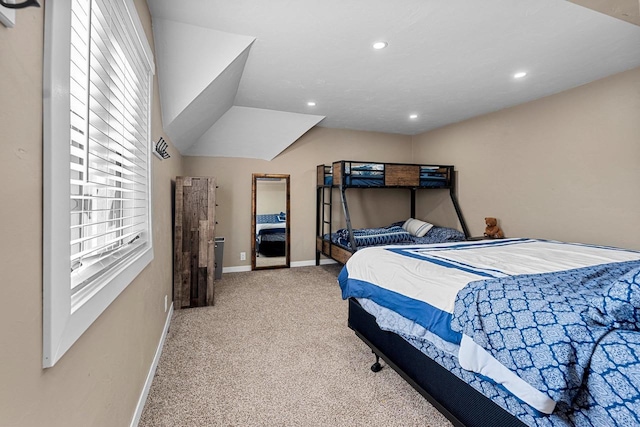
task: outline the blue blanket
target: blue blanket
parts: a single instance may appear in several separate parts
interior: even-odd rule
[[[640,283],[640,261],[629,261],[581,268],[553,273],[524,275],[471,282],[457,294],[451,326],[453,330],[465,334],[518,376],[557,402],[559,407],[568,408],[572,406],[587,377],[593,355],[599,344],[608,334],[624,325],[631,330],[634,320],[619,318],[611,320],[612,316],[620,316],[620,311],[607,312],[606,303],[632,297],[634,292],[620,292],[621,285],[626,289],[636,289]],[[640,355],[634,355],[636,365]]]
[[[279,214],[275,213],[277,214],[257,214],[256,217],[256,223],[258,224],[275,223],[284,222],[286,219],[283,212]],[[279,217],[283,217],[280,220]]]
[[[390,226],[390,227],[363,229],[357,229],[353,231],[355,242],[357,247],[366,246],[394,244],[411,241],[411,235],[405,230],[398,226]],[[341,229],[336,232],[338,239],[338,244],[351,249],[351,247],[349,232],[347,229]]]
[[[465,240],[465,235],[461,232],[452,228],[435,226],[430,229],[425,236],[421,237],[413,236],[400,227],[405,222],[403,221],[382,228],[372,229],[360,229],[354,230],[354,236],[358,247],[395,244],[429,244],[461,241]],[[348,230],[346,229],[341,229],[331,235],[331,241],[347,249],[351,249]],[[380,238],[370,239],[366,234],[378,234]],[[329,235],[324,235],[325,239],[328,239]]]

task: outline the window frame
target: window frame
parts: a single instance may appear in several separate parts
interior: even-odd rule
[[[153,259],[152,194],[151,126],[153,87],[155,68],[152,51],[132,0],[117,0],[125,18],[125,25],[134,42],[134,47],[147,68],[149,82],[147,131],[148,139],[147,143],[148,235],[147,242],[124,262],[101,277],[100,282],[89,295],[84,295],[81,303],[72,304],[70,245],[70,213],[69,209],[70,191],[70,92],[71,0],[56,0],[45,4],[45,32],[43,80],[43,368],[52,367],[117,297]]]

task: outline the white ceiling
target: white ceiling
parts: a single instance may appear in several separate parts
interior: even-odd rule
[[[268,120],[272,111],[291,114],[291,121],[310,114],[306,124],[412,135],[572,88],[640,65],[640,27],[563,0],[268,0],[147,0],[153,16],[162,105],[175,118],[185,111],[199,123],[197,133],[185,136],[187,130],[169,135],[185,154],[197,145],[199,155],[215,155],[214,151],[234,155],[233,145],[246,152],[246,141],[258,137],[257,144],[269,143],[266,134],[247,135],[248,122],[235,110],[236,125],[231,125],[231,118],[225,122],[225,141],[217,139],[209,153],[202,137],[222,116],[203,107],[195,108],[200,93],[212,92],[210,101],[216,103],[216,94],[209,87],[234,79],[217,79],[227,70],[235,70],[236,82],[216,107],[228,112],[233,107],[250,107],[248,121],[263,109]],[[237,54],[225,60],[227,65],[197,65],[225,55],[224,44],[237,45]],[[198,88],[188,87],[189,99],[178,99],[181,87],[200,81]],[[307,130],[297,124],[284,148]],[[376,52],[370,45],[379,39],[388,42],[388,48]],[[175,28],[185,26],[181,42],[175,42]],[[518,70],[529,74],[519,81],[512,78]],[[243,133],[235,143],[234,126]],[[165,130],[174,121],[165,114]],[[313,108],[306,105],[311,99],[318,104]],[[243,67],[234,67],[240,57]],[[191,60],[184,56],[190,50]],[[418,118],[408,119],[413,112]]]

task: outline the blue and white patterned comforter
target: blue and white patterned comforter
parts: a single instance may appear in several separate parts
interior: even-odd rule
[[[620,326],[604,322],[599,313],[589,314],[594,308],[594,301],[599,300],[618,279],[630,273],[640,279],[640,261],[628,261],[569,270],[560,272],[517,276],[472,282],[459,292],[451,325],[453,330],[462,333],[472,341],[463,340],[460,352],[461,365],[465,368],[465,359],[469,359],[472,367],[479,358],[477,346],[482,348],[501,364],[527,383],[567,410],[573,406],[578,393],[588,374],[594,352],[602,339]],[[550,404],[546,411],[544,405],[539,409],[543,412],[551,413],[556,405]]]
[[[558,410],[549,415],[543,414],[514,396],[501,386],[481,375],[462,368],[457,357],[445,349],[440,348],[423,335],[415,333],[415,324],[406,328],[411,322],[394,312],[370,301],[361,299],[362,307],[375,316],[377,321],[382,329],[397,333],[419,350],[529,426],[548,427],[572,427],[635,426],[640,425],[640,391],[637,387],[638,381],[633,382],[628,379],[637,377],[640,370],[640,358],[633,356],[640,354],[640,334],[635,331],[625,330],[616,330],[605,336],[597,347],[592,357],[592,365],[585,385],[579,392],[572,410],[565,412]],[[611,370],[612,365],[617,368]]]
[[[401,227],[397,226],[390,226],[389,227],[362,229],[357,229],[353,230],[354,239],[357,247],[395,244],[405,242],[411,242],[411,235]],[[349,248],[351,247],[350,238],[350,232],[346,229],[341,229],[336,232],[337,236],[337,243],[342,246]]]
[[[456,242],[465,240],[464,234],[458,230],[452,228],[435,226],[430,229],[425,236],[421,237],[413,236],[401,227],[403,222],[392,224],[386,227],[363,229],[354,229],[354,236],[358,248],[372,246],[376,246],[398,244],[429,244],[451,242]],[[336,233],[332,233],[331,240],[332,242],[350,250],[351,248],[349,233],[348,229],[339,229]]]
[[[476,366],[462,366],[494,380],[539,411],[550,412],[559,404],[554,414],[572,412],[562,418],[580,417],[575,406],[587,407],[591,413],[626,412],[637,417],[640,380],[640,355],[631,343],[625,350],[621,339],[629,337],[627,331],[618,331],[618,327],[632,328],[640,324],[640,316],[632,307],[640,307],[640,290],[634,268],[640,265],[640,253],[611,248],[524,239],[506,239],[497,241],[466,242],[426,246],[373,248],[358,251],[345,266],[339,278],[344,297],[366,298],[386,309],[392,310],[407,320],[451,343],[461,342],[460,355],[473,355]],[[531,347],[544,347],[542,335],[553,349],[546,352],[559,361],[559,352],[570,358],[568,366],[545,370],[545,351],[537,361],[529,361]],[[612,397],[609,387],[585,388],[585,384],[598,384],[604,375],[626,385],[626,398]],[[558,316],[565,317],[564,326],[540,331],[529,324],[534,320],[542,325],[559,325]],[[411,342],[424,342],[428,334],[416,338],[415,329],[400,334]],[[554,283],[571,295],[578,295],[576,302],[566,302],[560,290],[550,291]],[[614,363],[621,363],[637,370],[623,374]],[[497,349],[485,349],[482,344],[493,340],[501,344]],[[617,352],[613,355],[602,351],[605,344]],[[452,325],[456,296],[462,289]],[[470,308],[465,302],[476,301],[477,308]],[[510,317],[512,312],[521,312],[522,318]],[[550,297],[545,300],[535,300],[534,295]],[[546,304],[547,311],[532,311]],[[569,280],[578,280],[579,284],[569,285]],[[549,290],[540,286],[548,282]],[[597,371],[603,373],[591,377]]]

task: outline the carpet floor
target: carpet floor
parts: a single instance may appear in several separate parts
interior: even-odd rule
[[[141,427],[182,426],[451,426],[441,414],[389,367],[375,374],[369,369],[375,358],[370,350],[347,326],[347,302],[342,300],[336,278],[340,269],[337,265],[318,266],[224,274],[215,284],[215,306],[175,311],[156,374],[140,422]]]

